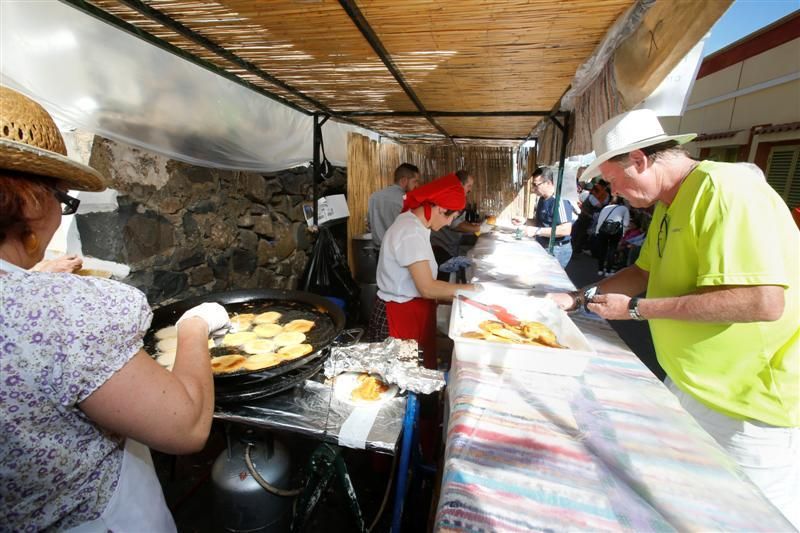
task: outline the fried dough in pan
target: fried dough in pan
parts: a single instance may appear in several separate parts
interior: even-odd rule
[[[213,373],[228,373],[236,371],[244,367],[247,358],[238,354],[233,354],[231,355],[227,355],[215,357],[211,359],[211,367]]]
[[[222,342],[222,346],[234,347],[243,345],[246,342],[257,339],[257,335],[251,331],[244,331],[240,332],[227,334],[223,337]]]
[[[271,338],[283,331],[283,327],[277,324],[268,323],[270,324],[260,324],[255,326],[252,331],[259,337],[264,338]]]
[[[244,331],[249,329],[252,325],[255,315],[251,313],[244,313],[246,314],[241,314],[230,317],[230,321],[231,323],[237,331]]]
[[[171,338],[166,338],[157,342],[155,347],[161,352],[172,352],[176,351],[177,345],[177,337],[173,337]]]
[[[289,332],[295,331],[305,333],[309,331],[313,328],[315,324],[313,321],[301,319],[296,319],[283,326],[284,331]]]
[[[275,366],[281,363],[284,359],[274,353],[261,353],[259,354],[248,357],[243,366],[248,370],[259,370]]]
[[[177,338],[177,330],[176,326],[167,326],[169,327],[162,328],[155,332],[155,338],[158,340],[163,340],[169,338]]]
[[[248,341],[243,344],[242,349],[249,354],[257,354],[274,353],[275,348],[275,344],[272,340],[260,338]]]
[[[312,345],[308,344],[293,344],[295,345],[285,346],[278,350],[278,355],[286,360],[290,360],[298,358],[303,356],[313,351]]]
[[[255,316],[252,322],[257,325],[262,324],[271,324],[275,323],[282,317],[281,313],[274,311],[268,311]]]
[[[298,332],[284,332],[275,336],[273,340],[277,346],[287,346],[296,345],[300,344],[304,342],[306,338],[305,334]]]

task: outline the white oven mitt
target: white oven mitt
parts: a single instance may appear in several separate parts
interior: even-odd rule
[[[207,323],[210,336],[219,330],[231,328],[228,314],[224,307],[218,303],[206,302],[187,310],[176,322],[176,326],[179,326],[182,321],[189,318],[196,317],[202,318]]]

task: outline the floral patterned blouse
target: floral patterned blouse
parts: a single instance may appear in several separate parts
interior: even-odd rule
[[[152,314],[144,295],[136,289],[114,281],[64,274],[0,270],[0,530],[33,531],[67,528],[100,517],[116,487],[123,455],[124,439],[103,431],[85,416],[77,406],[103,384],[141,349],[143,337],[150,324]]]

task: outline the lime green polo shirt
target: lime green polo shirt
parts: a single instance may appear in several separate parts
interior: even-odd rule
[[[649,273],[647,298],[672,297],[695,293],[699,288],[732,285],[775,285],[784,287],[785,310],[782,317],[775,322],[718,323],[657,319],[648,320],[659,362],[676,385],[710,408],[737,419],[753,419],[777,426],[800,426],[800,234],[785,203],[764,180],[742,165],[706,161],[698,165],[683,182],[675,199],[668,207],[659,201],[636,265]]]

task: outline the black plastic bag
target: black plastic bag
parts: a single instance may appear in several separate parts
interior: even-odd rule
[[[345,256],[341,251],[329,229],[323,226],[319,228],[319,234],[313,249],[305,278],[304,290],[318,295],[335,298],[343,301],[348,324],[359,322],[360,296],[360,288],[351,275]]]

